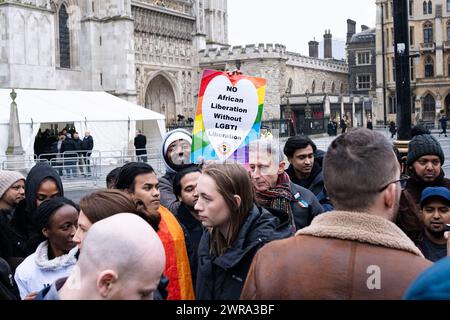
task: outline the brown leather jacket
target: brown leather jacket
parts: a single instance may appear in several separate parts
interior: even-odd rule
[[[420,272],[432,264],[425,259],[420,252],[401,230],[388,220],[362,213],[354,213],[333,211],[316,217],[311,226],[299,231],[296,237],[272,242],[260,250],[253,261],[240,299],[276,300],[281,299],[385,299],[401,299],[407,288]]]

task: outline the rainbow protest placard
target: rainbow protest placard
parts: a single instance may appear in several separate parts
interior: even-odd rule
[[[248,147],[250,142],[259,138],[264,103],[266,84],[266,79],[246,76],[239,73],[229,73],[213,70],[205,70],[203,74],[200,89],[196,116],[194,125],[191,158],[191,163],[197,163],[209,160],[219,160],[223,162],[229,159],[244,164],[248,164]]]

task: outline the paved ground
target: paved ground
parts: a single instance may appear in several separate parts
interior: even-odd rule
[[[106,185],[105,180],[106,175],[116,166],[111,165],[102,168],[101,172],[98,171],[97,178],[80,178],[72,180],[63,180],[66,196],[77,202],[78,202],[81,197],[94,191],[101,188],[105,188]],[[438,137],[438,131],[434,131],[433,134],[440,142],[443,148],[447,160],[444,164],[444,170],[447,177],[450,177],[450,137]],[[334,138],[335,137],[321,136],[313,137],[313,140],[319,149],[326,150]],[[157,170],[160,176],[164,174],[164,170],[160,161],[154,159],[149,161],[153,167]],[[390,140],[390,134],[387,129],[378,131],[383,132]],[[279,144],[283,149],[286,139],[282,139]]]

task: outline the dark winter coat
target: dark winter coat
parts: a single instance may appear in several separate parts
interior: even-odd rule
[[[93,150],[94,146],[93,137],[91,136],[87,136],[89,137],[84,137],[84,139],[82,141],[81,150]]]
[[[25,210],[25,201],[22,201],[17,208],[13,211],[5,209],[0,210],[0,257],[7,261],[14,273],[16,267],[22,262],[25,257],[32,253],[27,247],[27,242],[33,232],[32,227],[31,215],[27,214]]]
[[[408,172],[410,178],[408,181],[406,189],[402,193],[400,200],[400,204],[398,213],[396,223],[414,242],[418,242],[420,240],[420,236],[423,230],[424,226],[421,219],[420,204],[421,192],[428,187],[439,187],[441,186],[450,188],[450,179],[444,178],[444,171],[442,171],[439,177],[432,183],[427,183],[422,180],[413,172]]]
[[[265,209],[254,206],[246,220],[239,231],[237,239],[232,246],[220,256],[216,256],[210,252],[210,234],[207,232],[204,233],[199,245],[198,256],[199,254],[196,290],[196,299],[203,300],[234,300],[239,299],[250,265],[254,256],[259,249],[269,242],[278,239],[282,239],[292,236],[292,230],[288,214],[280,211],[276,212],[280,216],[276,216]]]
[[[324,208],[322,206],[319,202],[317,198],[312,192],[307,189],[297,185],[291,182],[290,186],[292,194],[296,199],[291,202],[291,207],[295,222],[295,226],[297,230],[301,229],[309,225],[316,216],[324,212]],[[307,207],[302,203],[298,203],[302,200],[306,202],[308,206]]]
[[[70,158],[77,157],[79,153],[75,152],[71,152],[77,150],[77,147],[73,139],[69,138],[66,138],[63,142],[61,148],[61,153],[63,153],[63,157],[66,158]]]
[[[13,273],[10,268],[9,264],[5,260],[0,258],[0,300],[20,300],[19,290],[18,290],[17,286],[14,281],[13,277]]]
[[[146,149],[145,151],[146,145],[146,139],[145,135],[139,134],[134,139],[134,145],[136,149],[136,155],[142,155],[147,154]],[[137,150],[139,149],[145,149],[143,150]]]
[[[75,146],[75,150],[80,151],[78,150],[83,150],[82,147],[82,140],[78,138],[79,139],[72,139],[73,142]]]
[[[204,231],[204,229],[201,222],[193,217],[188,208],[182,203],[181,203],[176,213],[174,214],[178,221],[182,227],[185,233],[185,237],[188,241],[190,243],[185,246],[187,247],[193,282],[194,288],[196,281],[196,276],[198,264],[198,249],[200,241]]]
[[[447,123],[448,119],[445,117],[443,117],[439,119],[439,121],[441,125],[441,127],[442,129],[447,128]]]
[[[290,165],[286,172],[293,183],[309,190],[315,195],[325,211],[329,211],[333,210],[333,206],[327,194],[326,190],[324,186],[324,181],[322,169],[318,161],[315,161],[309,178],[300,180],[296,177],[294,167]]]

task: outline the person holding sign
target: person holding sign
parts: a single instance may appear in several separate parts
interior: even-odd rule
[[[195,206],[203,226],[208,229],[201,238],[198,251],[198,267],[196,289],[196,298],[202,300],[235,300],[239,298],[251,261],[258,250],[270,241],[290,237],[292,233],[288,216],[283,221],[266,210],[258,207],[254,204],[255,197],[251,180],[245,168],[238,164],[216,164],[212,163],[205,166],[197,184],[197,192],[199,197]]]
[[[203,76],[200,88],[196,119],[194,125],[191,161],[197,163],[210,160],[218,160],[223,163],[228,159],[232,159],[236,162],[243,163],[248,163],[248,144],[252,141],[259,139],[264,102],[266,83],[266,79],[246,76],[238,72],[229,73],[213,70],[205,70]]]

